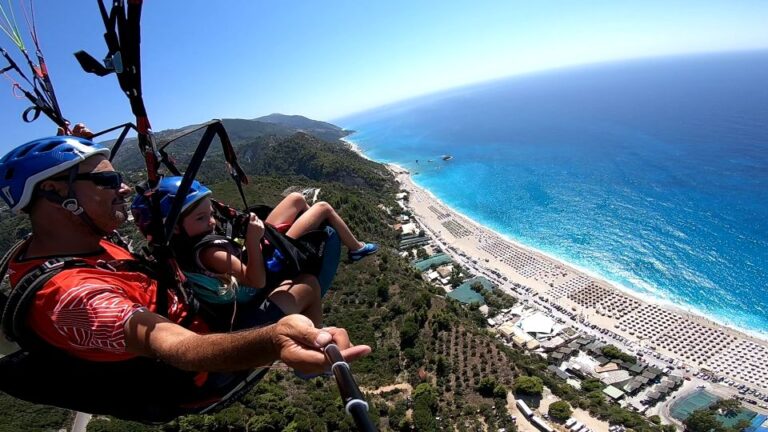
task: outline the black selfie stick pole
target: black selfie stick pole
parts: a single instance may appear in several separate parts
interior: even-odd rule
[[[325,356],[331,364],[331,369],[334,375],[343,403],[348,414],[351,415],[358,430],[366,432],[376,432],[377,430],[368,415],[368,404],[364,399],[351,373],[349,365],[342,356],[338,347],[334,344],[329,344],[324,349]]]

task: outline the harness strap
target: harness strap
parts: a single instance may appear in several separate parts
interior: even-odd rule
[[[11,291],[10,282],[5,280],[6,275],[10,261],[22,248],[29,238],[28,234],[24,239],[20,240],[11,247],[0,259],[0,314],[2,314],[8,301],[8,295]]]
[[[23,94],[33,105],[25,110],[22,114],[22,118],[25,122],[29,123],[37,119],[42,112],[58,126],[66,130],[68,129],[68,124],[67,120],[63,118],[54,95],[52,85],[48,88],[46,83],[51,83],[46,70],[45,81],[41,81],[35,73],[32,81],[26,76],[18,65],[8,53],[5,49],[0,48],[0,52],[7,61],[9,65],[0,71],[10,78],[7,72],[14,71],[25,81],[32,87],[32,92],[22,88],[20,84],[11,79],[14,83],[14,87],[19,89]],[[42,92],[38,87],[38,81],[43,88]],[[30,67],[35,71],[34,65],[30,62]]]
[[[37,293],[50,279],[63,270],[78,267],[94,267],[81,259],[72,257],[50,259],[33,271],[25,275],[10,292],[7,298],[7,302],[3,311],[1,323],[3,331],[7,338],[22,345],[33,343],[36,338],[30,331],[26,323],[27,311]]]

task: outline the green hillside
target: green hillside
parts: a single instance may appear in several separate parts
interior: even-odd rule
[[[326,141],[334,141],[349,135],[351,132],[329,123],[312,120],[300,115],[285,115],[277,113],[253,119],[257,121],[278,124],[296,129],[319,138]]]

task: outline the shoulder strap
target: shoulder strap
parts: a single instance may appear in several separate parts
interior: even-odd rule
[[[109,242],[118,246],[126,250],[130,253],[135,257],[137,256],[133,251],[131,246],[131,242],[128,240],[116,230],[114,230],[106,235],[104,239]]]
[[[230,238],[216,234],[211,234],[203,236],[199,241],[197,241],[190,251],[191,255],[188,263],[196,268],[190,270],[205,273],[210,273],[210,271],[205,268],[200,260],[199,255],[203,249],[212,246],[217,246],[240,258],[242,247]]]
[[[63,270],[78,267],[94,267],[82,259],[71,257],[55,258],[47,261],[33,271],[25,275],[10,291],[7,297],[0,322],[3,332],[7,338],[22,345],[30,335],[26,320],[28,309],[37,293],[50,279]]]
[[[28,234],[24,239],[20,240],[11,247],[0,260],[0,314],[4,310],[8,299],[8,296],[11,290],[10,282],[5,280],[5,278],[11,259],[16,256],[29,237]]]
[[[204,236],[198,241],[197,241],[193,247],[196,251],[208,246],[212,244],[217,244],[224,243],[231,244],[235,245],[236,243],[230,238],[222,235],[214,234],[209,234]]]

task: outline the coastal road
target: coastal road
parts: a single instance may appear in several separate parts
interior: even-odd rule
[[[75,417],[72,428],[72,432],[86,432],[87,425],[93,416],[90,414],[78,412]]]

